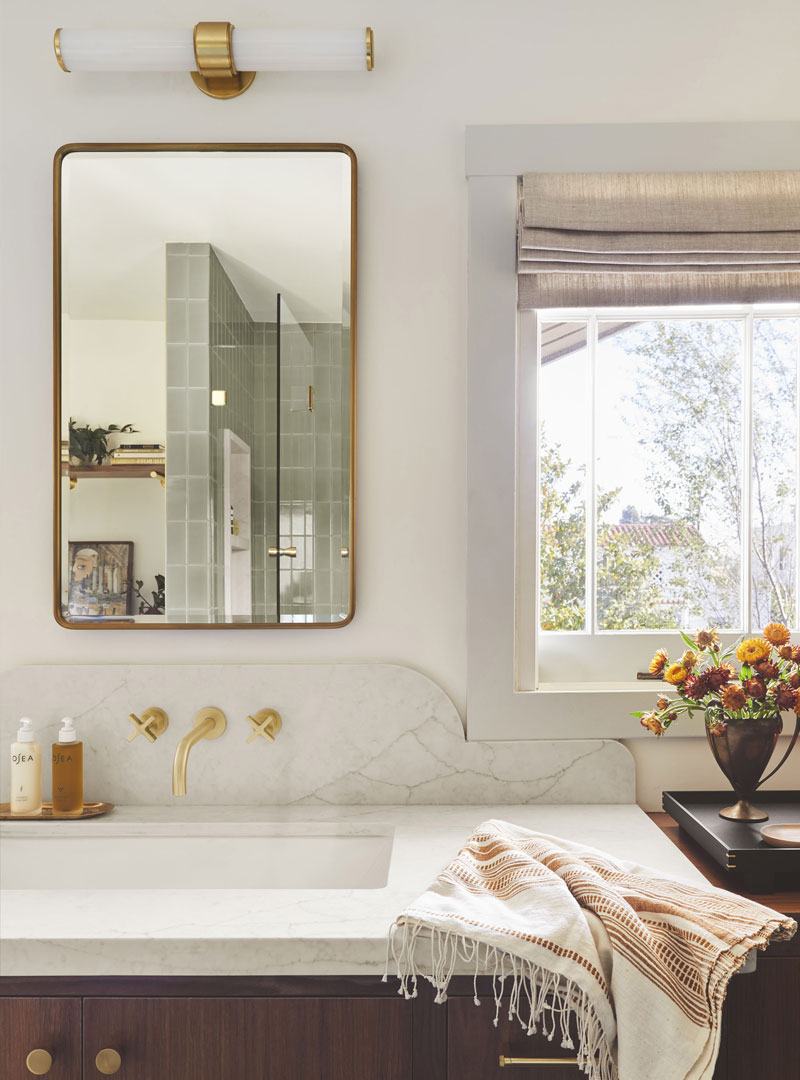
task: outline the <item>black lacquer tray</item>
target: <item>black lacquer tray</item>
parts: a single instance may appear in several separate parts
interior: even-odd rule
[[[769,822],[752,823],[732,821],[719,817],[719,812],[736,800],[731,791],[663,791],[662,796],[663,809],[722,867],[740,882],[748,892],[767,892],[785,885],[790,888],[800,881],[800,849],[772,847],[763,841],[759,830],[763,824],[800,823],[800,791],[759,791],[754,798],[755,804],[769,814]]]

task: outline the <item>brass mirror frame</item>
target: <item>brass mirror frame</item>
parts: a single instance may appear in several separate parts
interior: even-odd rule
[[[53,612],[56,622],[65,629],[99,631],[115,629],[122,630],[310,630],[343,628],[351,622],[355,613],[356,591],[356,553],[357,329],[357,157],[352,148],[341,143],[72,143],[61,146],[53,157],[53,336],[54,358],[53,383],[53,503],[54,521],[53,544]],[[61,609],[62,482],[61,439],[62,354],[61,265],[61,184],[63,163],[69,154],[84,152],[158,152],[162,151],[209,152],[328,152],[345,154],[351,162],[350,351],[350,411],[349,606],[346,618],[336,622],[300,623],[139,623],[116,619],[93,622],[72,622],[65,618]]]

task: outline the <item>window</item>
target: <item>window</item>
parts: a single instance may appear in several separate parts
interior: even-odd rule
[[[589,488],[585,472],[583,504],[574,508],[578,527],[583,513],[584,563],[572,575],[575,622],[583,629],[544,631],[539,625],[538,391],[548,393],[535,358],[542,311],[551,322],[581,323],[584,375],[593,349],[592,368],[627,343],[622,333],[588,338],[592,322],[732,319],[739,328],[756,318],[797,319],[800,298],[800,225],[797,218],[797,177],[764,177],[764,172],[800,170],[800,123],[482,125],[466,129],[466,174],[468,179],[468,529],[467,529],[467,730],[470,739],[586,738],[587,740],[645,736],[632,712],[652,701],[652,687],[633,677],[675,629],[597,629],[599,565],[610,572],[610,555],[598,561],[595,480],[613,488],[620,486],[610,459],[595,460],[596,438],[614,432],[605,411],[587,457],[587,421],[599,412],[598,389],[585,380],[571,384],[570,426],[583,432],[583,465],[596,473]],[[701,182],[701,198],[658,199],[659,217],[647,214],[649,198],[638,199],[636,207],[616,183],[601,203],[583,197],[583,185],[595,179],[531,187],[525,208],[525,175],[675,172],[677,187]],[[769,380],[770,362],[742,339],[740,381],[728,391],[743,402],[743,387],[767,388],[775,400],[763,402],[763,415],[783,417],[797,384],[781,388]],[[787,500],[794,506],[797,485],[797,427],[784,444],[772,438],[769,477],[773,460],[784,470]],[[765,587],[756,577],[757,598],[744,598],[753,546],[739,542],[739,596],[734,614],[752,620]],[[642,516],[663,512],[633,490],[602,519],[608,525],[636,524],[619,520],[628,504]],[[671,597],[663,590],[676,574],[663,555],[650,582],[664,600],[696,602],[687,590]],[[610,248],[625,271],[596,288],[596,275],[611,271],[599,254]],[[751,468],[735,477],[755,527]],[[789,541],[780,560],[785,579],[798,554]],[[740,409],[742,462],[753,426]],[[680,265],[672,279],[653,272],[645,263]],[[617,589],[602,609],[616,618],[623,600]],[[692,234],[665,238],[665,258],[651,258],[664,231]],[[592,491],[593,526],[589,535],[585,491]],[[693,538],[719,548],[718,533]],[[569,361],[552,360],[552,379]],[[637,530],[621,530],[623,550]],[[669,195],[670,183],[658,180],[658,191]],[[664,604],[661,611],[680,611],[680,604]],[[595,233],[610,230],[610,246]],[[761,172],[740,180],[727,174]],[[724,235],[714,238],[704,234],[718,228]]]
[[[536,535],[520,535],[520,545],[535,547],[537,585],[517,618],[537,624],[526,640],[534,645],[538,670],[526,669],[538,684],[574,681],[577,636],[581,638],[581,678],[600,681],[633,679],[658,644],[670,639],[669,631],[692,630],[710,624],[733,635],[759,630],[773,620],[800,627],[798,582],[798,380],[800,376],[800,306],[754,307],[603,311],[539,311],[520,360],[538,367],[538,390],[520,401],[520,438],[535,436],[537,469],[519,471],[520,500],[536,500]]]

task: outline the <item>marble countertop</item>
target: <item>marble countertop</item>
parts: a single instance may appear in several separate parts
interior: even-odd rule
[[[105,817],[77,821],[0,823],[0,858],[4,838],[28,836],[34,859],[36,837],[81,835],[107,838],[164,834],[192,836],[299,835],[394,835],[386,887],[367,889],[71,889],[3,890],[0,894],[0,976],[374,974],[384,971],[386,933],[396,914],[425,889],[475,826],[489,818],[505,819],[531,829],[586,844],[666,873],[702,883],[706,880],[638,807],[630,804],[587,805],[412,806],[120,807]]]

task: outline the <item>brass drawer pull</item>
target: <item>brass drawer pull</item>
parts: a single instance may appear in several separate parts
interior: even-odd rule
[[[29,1072],[35,1075],[40,1076],[47,1074],[51,1068],[53,1059],[50,1053],[43,1049],[34,1049],[26,1056],[26,1066]]]
[[[514,1066],[538,1065],[543,1066],[555,1066],[578,1065],[578,1058],[551,1058],[529,1057],[510,1057],[500,1054],[499,1061],[499,1067]]]
[[[97,1069],[101,1074],[110,1075],[117,1073],[121,1066],[122,1062],[121,1055],[114,1049],[107,1048],[100,1051],[95,1058],[95,1064]]]
[[[281,556],[296,557],[297,552],[296,547],[292,546],[292,547],[283,548],[271,547],[268,548],[268,555],[273,558]]]

